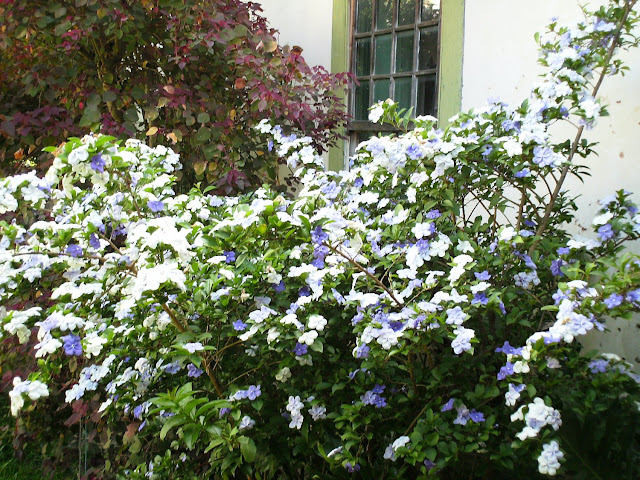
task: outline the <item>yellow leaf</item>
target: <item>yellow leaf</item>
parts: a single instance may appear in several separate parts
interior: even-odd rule
[[[277,47],[277,42],[274,40],[269,40],[264,43],[265,51],[269,53],[275,51]]]
[[[153,126],[149,128],[149,129],[146,133],[147,136],[151,136],[155,135],[158,131],[158,128],[155,126]]]
[[[167,138],[169,138],[174,144],[178,141],[176,136],[175,133],[171,132],[172,133],[167,134]]]

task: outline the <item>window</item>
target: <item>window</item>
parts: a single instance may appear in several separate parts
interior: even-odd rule
[[[360,84],[353,89],[350,101],[352,118],[350,131],[356,144],[381,129],[368,122],[368,108],[375,102],[392,98],[402,108],[413,107],[414,115],[437,115],[439,48],[440,0],[352,0],[352,28],[351,69]]]

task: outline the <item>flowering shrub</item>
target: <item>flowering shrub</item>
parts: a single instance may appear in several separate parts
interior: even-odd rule
[[[625,68],[612,54],[637,42],[630,32],[638,17],[633,1],[614,0],[572,28],[554,22],[539,41],[546,73],[525,102],[514,107],[496,100],[478,110],[458,115],[444,131],[436,129],[434,117],[418,117],[412,130],[401,136],[373,138],[361,144],[348,172],[326,172],[308,137],[287,136],[264,120],[257,128],[296,172],[303,187],[297,199],[287,199],[266,187],[241,197],[219,197],[197,189],[177,196],[172,189],[179,156],[163,146],[151,148],[134,139],[121,144],[104,135],[71,139],[59,150],[45,179],[30,173],[7,178],[0,183],[1,213],[28,206],[48,216],[27,226],[3,222],[0,261],[4,332],[25,343],[34,335],[38,369],[15,382],[10,394],[14,414],[35,414],[41,398],[62,387],[70,408],[90,399],[100,406],[73,411],[100,421],[101,434],[91,440],[110,462],[94,463],[93,474],[126,478],[246,478],[429,478],[532,478],[540,474],[635,478],[640,472],[638,377],[619,357],[582,352],[575,338],[606,326],[606,317],[625,317],[640,309],[639,257],[622,250],[625,242],[640,238],[640,214],[623,190],[602,201],[590,239],[572,238],[563,228],[576,211],[563,179],[586,169],[576,159],[590,155],[592,146],[581,137],[605,109],[596,98],[602,78]],[[555,143],[547,131],[552,123],[566,119],[578,124],[575,140]],[[372,116],[406,127],[405,114],[389,101],[373,107]],[[51,306],[10,306],[44,288],[52,288]],[[68,368],[76,380],[66,387],[52,386],[51,380]]]
[[[197,180],[216,185],[221,192],[243,191],[267,181],[277,185],[279,165],[263,140],[249,133],[261,119],[278,120],[285,128],[313,137],[315,147],[326,148],[335,142],[339,128],[348,120],[341,96],[347,84],[348,74],[328,74],[323,68],[308,66],[298,48],[278,47],[276,31],[269,26],[258,3],[235,0],[214,0],[191,2],[168,0],[80,0],[69,2],[52,2],[41,0],[0,0],[0,171],[3,175],[28,165],[48,166],[42,147],[58,144],[89,129],[121,138],[147,139],[150,144],[170,143],[181,156],[185,176],[180,185],[191,187]]]

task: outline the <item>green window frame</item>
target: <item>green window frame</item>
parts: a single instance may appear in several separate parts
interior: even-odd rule
[[[438,0],[434,1],[420,0],[367,0],[371,7],[370,55],[369,60],[370,70],[368,75],[358,72],[356,40],[367,38],[367,32],[358,31],[358,4],[367,5],[361,0],[333,0],[332,72],[350,71],[363,74],[358,77],[369,82],[369,101],[374,102],[373,82],[388,78],[391,97],[396,92],[396,79],[411,78],[411,90],[409,96],[405,85],[403,101],[409,98],[412,106],[416,106],[419,94],[418,79],[422,76],[432,75],[433,95],[433,111],[439,120],[440,126],[445,126],[448,119],[459,111],[461,103],[464,0]],[[329,155],[329,168],[336,170],[344,167],[349,151],[353,151],[358,141],[375,132],[385,131],[384,127],[374,125],[363,119],[361,111],[358,119],[354,114],[345,134],[349,136],[349,141],[331,149]],[[435,68],[420,68],[419,51],[421,29],[433,29],[437,22],[438,33],[438,60]],[[375,36],[390,35],[389,74],[375,73]],[[410,60],[397,58],[398,35],[402,33],[400,43],[411,44],[409,30],[413,33],[414,54]],[[422,9],[424,3],[429,4],[440,3],[440,14],[437,21],[432,18],[423,20]],[[352,88],[345,102],[352,116],[356,105],[356,88]],[[414,25],[407,25],[406,19],[409,1],[413,8]],[[386,16],[378,26],[376,14],[377,4],[381,3],[380,11]],[[398,60],[403,71],[410,61],[413,70],[397,72]],[[404,19],[398,24],[398,15],[405,15]],[[388,6],[386,15],[383,10],[384,6]],[[430,112],[417,111],[421,114]],[[360,47],[361,61],[363,55]]]

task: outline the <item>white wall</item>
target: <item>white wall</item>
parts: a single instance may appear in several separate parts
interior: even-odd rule
[[[465,6],[465,25],[462,102],[464,110],[485,104],[486,97],[497,96],[507,102],[520,102],[526,97],[536,77],[543,69],[536,64],[537,52],[533,36],[535,32],[542,32],[551,17],[557,16],[568,22],[581,16],[576,0],[467,0]],[[582,184],[574,180],[567,183],[570,190],[581,197],[578,202],[581,213],[572,228],[575,233],[588,226],[598,208],[597,201],[621,188],[637,192],[633,199],[640,202],[640,176],[638,169],[640,154],[640,49],[625,53],[622,57],[631,70],[625,77],[606,78],[600,95],[604,104],[608,104],[611,117],[601,118],[595,128],[584,135],[590,142],[600,142],[596,149],[600,156],[588,159],[592,175]],[[640,366],[640,329],[638,319],[632,322],[621,321],[610,325],[612,332],[607,335],[592,335],[585,342],[588,347],[615,352]]]
[[[280,31],[279,40],[280,45],[300,46],[303,50],[302,55],[310,66],[320,65],[330,70],[331,60],[332,16],[333,0],[259,0],[255,2],[262,5],[263,10],[262,15],[268,19],[270,26]]]

